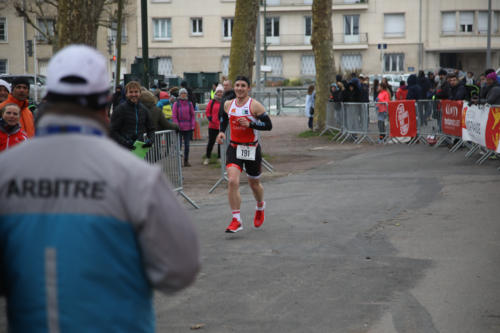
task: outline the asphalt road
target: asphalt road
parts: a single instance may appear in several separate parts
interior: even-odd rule
[[[204,332],[308,332],[371,333],[500,332],[500,200],[498,162],[490,161],[480,167],[463,158],[463,152],[451,154],[442,148],[436,150],[423,146],[392,145],[363,148],[352,151],[338,151],[337,145],[317,147],[330,157],[329,163],[308,172],[270,180],[264,183],[267,203],[266,221],[262,229],[253,231],[251,224],[255,204],[248,186],[242,187],[244,230],[234,235],[223,233],[230,219],[230,212],[224,195],[204,201],[200,210],[190,209],[197,226],[202,248],[202,270],[194,285],[174,295],[155,294],[158,332],[190,332],[194,329]],[[0,331],[4,332],[5,318],[0,318]]]
[[[308,172],[272,180],[264,184],[267,204],[266,221],[261,231],[251,227],[255,202],[248,187],[242,189],[244,230],[234,235],[223,233],[231,217],[225,197],[203,203],[202,209],[192,211],[201,239],[203,268],[196,283],[188,289],[172,296],[156,295],[158,332],[186,332],[196,328],[203,332],[373,332],[379,333],[406,332],[500,332],[500,220],[498,212],[500,200],[498,162],[490,161],[480,167],[463,158],[463,152],[451,154],[442,148],[436,150],[423,146],[390,145],[374,149],[362,149],[352,153],[338,153],[333,147],[324,147],[324,153],[331,157],[330,163]]]

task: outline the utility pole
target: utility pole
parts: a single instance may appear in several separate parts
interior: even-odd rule
[[[259,2],[259,7],[257,20],[256,39],[256,70],[255,68],[256,76],[256,90],[259,94],[261,90],[261,87],[260,78],[261,76],[261,55],[260,44],[261,46],[260,27],[261,22],[260,15],[260,6],[261,2]]]
[[[487,30],[488,28],[487,37],[487,44],[486,63],[486,68],[491,68],[491,29],[492,9],[492,1],[488,0],[488,23]]]
[[[148,27],[147,4],[147,0],[141,0],[141,18],[142,40],[142,47],[143,69],[143,85],[149,90],[149,66],[148,43]]]
[[[33,51],[34,71],[34,102],[37,103],[38,103],[38,96],[37,77],[37,73],[38,69],[37,62],[37,48],[36,44],[37,44],[36,32],[33,39]]]
[[[24,45],[26,45],[27,39],[27,22],[26,17],[23,17],[23,37],[24,37],[23,41]],[[26,51],[26,48],[25,48],[24,57],[25,73],[28,73],[28,68],[29,70],[28,63],[28,55]],[[23,11],[26,11],[26,0],[23,0]]]
[[[120,84],[120,80],[121,72],[120,74],[121,64],[121,57],[122,35],[122,22],[123,4],[124,0],[118,0],[117,20],[116,47],[116,63],[114,88],[116,89],[116,87]]]
[[[267,65],[267,40],[266,27],[267,23],[266,19],[267,1],[268,0],[263,0],[264,8],[263,18],[264,22],[264,65]],[[264,88],[267,80],[267,72],[268,71],[264,72]]]
[[[419,36],[418,55],[418,66],[419,70],[422,70],[423,68],[423,53],[422,34],[422,0],[419,0]]]

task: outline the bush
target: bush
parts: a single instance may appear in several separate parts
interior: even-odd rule
[[[295,79],[293,79],[290,81],[290,85],[293,86],[302,86],[303,84],[302,80],[299,78]]]

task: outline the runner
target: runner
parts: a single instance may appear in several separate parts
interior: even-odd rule
[[[234,89],[236,94],[236,98],[225,102],[219,133],[216,140],[221,145],[226,138],[225,133],[228,123],[230,124],[230,143],[227,150],[226,165],[228,180],[228,197],[233,219],[225,231],[229,233],[234,233],[243,229],[240,214],[241,198],[239,190],[240,175],[244,166],[248,177],[249,184],[257,203],[254,221],[254,226],[258,228],[263,225],[265,207],[263,187],[260,181],[261,169],[261,148],[258,142],[258,130],[272,130],[271,120],[265,111],[263,105],[249,97],[250,85],[249,78],[242,76],[237,76],[235,82]]]

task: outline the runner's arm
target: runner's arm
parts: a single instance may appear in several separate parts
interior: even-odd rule
[[[258,102],[255,102],[255,104],[252,104],[252,108],[251,112],[257,120],[255,121],[250,122],[249,127],[253,129],[264,131],[268,131],[272,130],[272,123],[270,118],[265,111],[265,110],[262,104]]]
[[[228,119],[227,109],[230,107],[231,101],[226,101],[224,104],[224,112],[220,113],[219,112],[220,122],[220,132],[225,133],[226,130],[229,123],[229,117]]]

